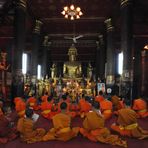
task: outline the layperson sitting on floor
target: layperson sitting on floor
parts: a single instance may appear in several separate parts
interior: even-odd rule
[[[100,142],[108,144],[121,146],[126,147],[127,147],[127,145],[126,141],[125,141],[121,139],[116,135],[112,135],[109,130],[110,129],[107,129],[104,125],[105,120],[104,119],[99,109],[99,104],[98,102],[94,102],[92,109],[93,110],[88,113],[87,113],[85,118],[83,122],[83,126],[84,127],[80,128],[80,132],[83,136],[88,138],[88,139],[92,141],[97,142],[97,141]]]
[[[37,120],[38,116],[34,121],[33,115],[34,117],[33,113],[34,114],[32,109],[28,108],[27,108],[25,112],[26,117],[22,118],[21,118],[18,120],[17,129],[20,133],[21,142],[22,141],[28,143],[32,143],[37,142],[42,140],[42,138],[45,134],[45,130],[43,128],[39,128],[35,129],[35,120]]]
[[[67,104],[64,102],[62,102],[60,106],[61,110],[61,113],[56,114],[52,119],[53,124],[53,128],[50,129],[47,134],[43,137],[43,141],[54,140],[67,141],[73,138],[74,137],[76,137],[79,131],[79,127],[75,127],[71,128],[71,118],[70,116],[66,114],[67,110]]]
[[[117,132],[121,135],[123,136],[127,136],[135,138],[142,139],[148,138],[148,131],[141,128],[138,123],[137,120],[137,115],[135,111],[129,108],[124,108],[126,109],[122,109],[118,111],[118,115],[117,122],[112,124],[111,126],[112,130],[116,131]]]

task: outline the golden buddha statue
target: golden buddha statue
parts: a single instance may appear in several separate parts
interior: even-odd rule
[[[69,61],[65,62],[64,65],[63,70],[64,78],[80,78],[81,76],[82,71],[81,64],[80,62],[76,61],[77,51],[77,50],[74,45],[73,43],[68,52],[69,57]]]

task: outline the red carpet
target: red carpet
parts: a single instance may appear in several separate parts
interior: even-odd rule
[[[40,142],[32,144],[27,144],[20,142],[20,140],[18,137],[16,140],[9,142],[6,144],[0,144],[0,148],[119,148],[118,146],[114,146],[100,143],[95,143],[90,141],[85,138],[84,139],[81,135],[77,135],[79,136],[67,142],[55,141],[44,142]],[[128,148],[148,148],[148,139],[143,140],[139,140],[135,139],[125,138],[127,140],[128,144]],[[36,126],[38,127],[42,127],[46,129],[47,130],[52,126],[51,121],[49,121],[41,117],[40,117],[37,122]],[[144,119],[139,119],[138,121],[140,125],[146,129],[148,129],[148,118]],[[74,126],[80,126],[82,123],[82,119],[78,118],[74,118],[76,119],[73,119],[72,124]],[[115,117],[107,121],[106,126],[108,127],[114,122],[115,118]]]

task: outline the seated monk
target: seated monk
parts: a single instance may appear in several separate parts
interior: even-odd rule
[[[95,101],[96,101],[100,103],[100,102],[105,100],[104,96],[103,95],[103,91],[99,91],[99,95],[95,97]]]
[[[102,115],[103,115],[105,120],[111,118],[112,116],[112,102],[108,100],[104,99],[106,100],[100,102],[100,109],[102,113]]]
[[[111,101],[113,106],[113,110],[116,115],[117,113],[117,111],[123,108],[125,108],[125,104],[124,104],[123,100],[122,100],[117,96],[115,95],[111,97]]]
[[[83,128],[80,128],[80,132],[83,136],[88,138],[90,140],[96,142],[98,141],[99,142],[108,144],[121,146],[126,147],[127,147],[127,145],[126,141],[121,140],[117,135],[112,135],[109,130],[105,126],[104,128],[104,123],[105,121],[103,117],[102,117],[98,108],[99,108],[99,106],[98,102],[95,102],[93,105],[92,111],[88,112],[83,122]]]
[[[48,101],[48,97],[49,97],[47,94],[47,93],[41,97],[42,102],[47,102]]]
[[[75,117],[80,114],[79,113],[80,108],[78,104],[77,105],[76,101],[74,101],[70,104],[69,109],[69,113],[73,119]]]
[[[46,100],[41,103],[40,107],[42,112],[41,113],[43,116],[44,117],[48,119],[51,119],[51,115],[52,103],[53,105],[52,101],[48,102],[48,100],[52,99],[49,97],[47,98],[49,98],[46,102]]]
[[[18,120],[17,129],[20,133],[20,136],[21,140],[27,143],[32,143],[37,142],[42,140],[42,138],[45,134],[45,130],[41,128],[39,128],[35,129],[34,124],[35,124],[32,118],[33,114],[33,110],[28,108],[25,112],[26,116],[25,118],[21,118]]]
[[[34,97],[30,97],[29,99],[28,97],[27,103],[29,106],[30,107],[34,110],[39,110],[40,108],[37,104],[37,99]]]
[[[13,126],[14,125],[12,121],[11,122],[11,118],[7,118],[7,115],[4,115],[3,111],[2,110],[2,104],[3,104],[0,100],[0,143],[7,143],[9,141],[14,140],[17,136],[17,132]]]
[[[64,102],[62,102],[60,108],[61,106],[61,113],[56,114],[52,119],[53,123],[53,125],[54,127],[49,130],[47,134],[43,137],[43,141],[54,140],[68,141],[69,140],[73,138],[74,137],[76,137],[79,131],[79,127],[75,127],[71,128],[70,125],[71,127],[71,118],[70,116],[66,114],[67,106],[68,105]]]
[[[137,115],[135,111],[131,109],[127,108],[123,109],[122,109],[118,111],[118,116],[117,123],[112,124],[111,128],[115,131],[119,133],[119,134],[123,136],[127,136],[136,138],[141,139],[148,138],[148,131],[144,130],[138,125],[137,120]]]
[[[132,109],[135,110],[138,116],[139,117],[143,118],[148,116],[147,105],[146,101],[144,99],[140,98],[135,100],[134,100]]]
[[[26,105],[24,101],[23,101],[21,97],[16,97],[14,100],[15,106],[15,110],[16,110],[19,117],[24,117],[25,113]]]
[[[82,97],[79,101],[80,113],[80,117],[83,118],[84,118],[84,117],[91,109],[91,104],[87,101],[86,100],[82,94]],[[87,97],[86,96],[86,98],[87,98]]]
[[[67,111],[69,111],[70,102],[71,101],[67,100],[67,96],[66,95],[62,95],[62,98],[58,104],[58,111],[61,112],[61,110],[60,106],[62,102],[65,102],[67,105]]]

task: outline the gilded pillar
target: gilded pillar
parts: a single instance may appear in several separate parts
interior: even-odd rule
[[[132,57],[132,0],[121,0],[121,49],[123,52],[123,68],[122,81],[122,85],[121,93],[123,97],[124,95],[125,100],[128,105],[130,105],[132,100],[132,91],[133,73],[133,69],[132,64],[133,66]]]
[[[115,56],[114,49],[115,51],[114,46],[114,27],[113,27],[111,18],[110,18],[106,20],[105,21],[105,22],[107,30],[107,63],[106,67],[107,65],[106,70],[106,85],[107,89],[112,90],[108,93],[113,93],[113,89],[115,81]]]
[[[17,96],[23,96],[23,90],[24,90],[23,86],[23,82],[22,65],[22,56],[23,52],[25,49],[25,30],[26,12],[26,1],[28,0],[18,0],[16,4],[15,10],[14,25],[14,37],[15,35],[14,42],[14,47],[12,61],[13,59],[12,66],[12,73],[13,77],[12,84],[12,96],[13,98]]]

